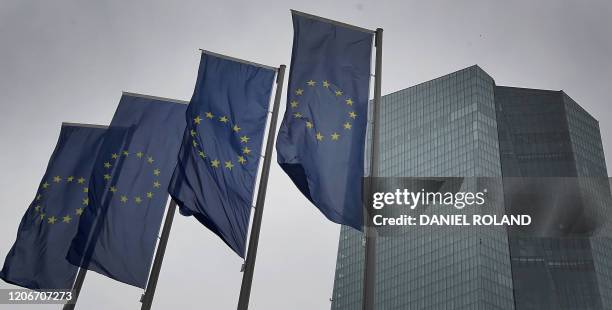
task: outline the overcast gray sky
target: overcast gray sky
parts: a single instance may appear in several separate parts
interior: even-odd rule
[[[19,221],[34,195],[56,141],[62,121],[108,124],[123,90],[185,100],[190,98],[195,81],[201,48],[271,65],[289,64],[292,38],[291,8],[369,28],[384,27],[383,95],[478,63],[499,85],[564,90],[600,122],[606,157],[609,161],[612,151],[612,126],[610,101],[612,89],[612,2],[608,0],[571,1],[562,0],[514,1],[292,1],[164,1],[1,0],[0,5],[0,197],[0,260],[4,259],[14,241]],[[327,221],[296,189],[275,163],[272,168],[251,300],[252,309],[327,309],[332,292],[339,226]],[[235,309],[241,279],[241,260],[215,236],[191,218],[176,216],[154,302],[154,309]],[[137,309],[142,291],[89,272],[77,309]],[[58,309],[54,306],[22,306],[18,309]],[[1,281],[0,288],[14,287]],[[0,309],[16,307],[0,305]]]

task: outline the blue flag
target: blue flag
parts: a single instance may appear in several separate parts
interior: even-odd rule
[[[202,56],[195,89],[186,116],[187,124],[177,166],[168,191],[179,206],[183,215],[192,216],[216,234],[237,254],[244,258],[246,239],[256,177],[268,112],[269,102],[275,74],[275,69],[243,62],[204,52]]]
[[[104,139],[106,127],[90,125],[63,124],[56,147],[51,157],[35,198],[30,205],[20,223],[16,241],[7,256],[0,277],[9,283],[34,290],[55,289],[71,289],[78,269],[67,261],[65,257],[76,230],[79,219],[87,205],[89,178],[99,149]]]
[[[166,190],[176,163],[181,137],[185,127],[184,117],[187,105],[167,99],[124,93],[116,111],[94,167],[89,192],[90,206],[84,213],[68,255],[69,262],[102,274],[119,281],[145,289],[161,223],[168,198]]]
[[[296,12],[293,13],[294,38],[288,90],[288,103],[278,135],[276,147],[278,163],[304,195],[331,221],[361,230],[362,224],[362,178],[364,174],[364,153],[373,33],[345,25]]]

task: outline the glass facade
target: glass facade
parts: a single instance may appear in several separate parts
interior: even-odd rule
[[[432,177],[571,176],[605,176],[606,170],[597,122],[564,93],[497,87],[493,79],[478,66],[473,66],[436,79],[384,96],[380,106],[380,177]],[[555,240],[521,240],[509,237],[504,229],[486,226],[476,226],[457,228],[446,226],[426,226],[398,236],[377,238],[376,309],[600,309],[610,304],[611,278],[609,262],[612,255],[608,241],[574,240],[560,243]],[[342,226],[339,244],[332,304],[331,309],[361,309],[363,249],[361,232]],[[539,283],[551,299],[568,290],[579,292],[556,304],[543,304],[541,300],[534,301],[533,283]],[[517,284],[513,279],[525,272],[535,272],[538,282]],[[476,181],[465,181],[460,191],[477,190]],[[503,201],[493,201],[491,206],[503,208]],[[567,284],[573,275],[580,279],[574,284]],[[584,184],[584,191],[593,188],[593,184]],[[595,191],[601,192],[601,182],[595,182],[598,187]],[[560,260],[571,256],[578,259]],[[530,264],[535,257],[538,263]],[[609,183],[606,192],[609,197]]]
[[[506,87],[497,87],[495,93],[503,177],[571,177],[583,197],[595,198],[587,203],[596,206],[607,206],[610,194],[598,122],[563,92]],[[509,239],[516,309],[604,309],[604,305],[609,305],[609,263],[611,256],[605,250],[611,244],[603,238],[574,237],[556,238],[539,238],[509,235]],[[609,216],[604,208],[596,208],[601,216]]]
[[[387,177],[457,176],[472,177],[501,177],[494,98],[494,80],[476,65],[434,80],[384,96],[380,108],[380,176]],[[432,226],[426,229],[419,229],[417,233],[391,237],[379,237],[377,244],[377,262],[376,309],[513,309],[510,262],[506,235],[504,231],[484,227],[457,230],[450,228]],[[332,309],[359,309],[361,305],[363,250],[360,232],[344,227],[341,231],[333,296]],[[474,190],[476,185],[467,181],[461,191]]]

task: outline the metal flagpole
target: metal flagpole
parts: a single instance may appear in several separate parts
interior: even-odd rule
[[[367,210],[367,206],[364,205],[364,222],[365,244],[365,253],[362,307],[363,310],[373,310],[375,301],[376,265],[376,232],[374,228],[369,226],[369,219]],[[383,28],[377,28],[375,35],[375,45],[376,49],[375,64],[374,99],[372,107],[373,118],[371,154],[370,161],[370,178],[378,176],[378,169],[379,147],[378,141],[379,131],[379,109],[381,101],[381,82],[382,60],[382,42]]]
[[[145,292],[141,298],[142,305],[140,310],[150,310],[151,308],[156,287],[161,269],[162,264],[172,225],[177,204],[172,198],[171,200],[166,215],[160,239],[151,271]]]
[[[277,120],[278,116],[286,65],[281,65],[278,69],[276,84],[276,89],[273,109],[268,133],[263,165],[258,189],[258,193],[255,208],[255,212],[252,225],[244,271],[241,287],[237,310],[247,310],[249,305],[249,301],[254,271],[258,244],[262,219],[270,167],[272,154],[275,138]]]
[[[79,296],[84,280],[87,272],[87,268],[80,267],[74,284],[73,285],[72,291],[73,295],[71,300],[70,303],[65,304],[63,308],[63,310],[71,310],[75,309],[75,306]]]

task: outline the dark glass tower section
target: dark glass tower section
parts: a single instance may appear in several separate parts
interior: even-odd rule
[[[564,93],[496,86],[494,80],[477,65],[382,97],[380,108],[380,175],[384,177],[467,177],[460,191],[470,191],[480,189],[469,177],[596,177],[607,178],[605,163],[597,121]],[[583,239],[522,239],[509,236],[505,230],[493,227],[454,228],[429,226],[398,237],[379,237],[377,247],[376,309],[521,309],[611,309],[611,272],[612,246],[607,240]],[[342,226],[340,237],[331,310],[352,310],[361,308],[363,249],[361,232]],[[609,184],[588,178],[579,182],[580,189],[607,203],[610,195]],[[503,201],[493,202],[492,207],[504,208]],[[602,208],[601,215],[610,218],[607,208]]]
[[[510,178],[518,177],[544,179],[549,178],[549,184],[558,180],[572,184],[579,194],[575,202],[565,208],[573,208],[573,212],[579,214],[587,211],[583,203],[589,203],[591,207],[599,205],[608,206],[609,189],[606,168],[598,122],[562,91],[553,91],[505,87],[496,87],[495,94],[502,172],[502,176]],[[571,235],[555,238],[540,238],[520,236],[509,234],[509,242],[516,309],[524,310],[569,309],[603,309],[610,306],[609,253],[593,250],[595,248],[611,244],[599,238]],[[564,193],[553,193],[547,200],[551,203]],[[609,212],[601,207],[598,215],[609,217]],[[594,198],[587,201],[586,197]]]

